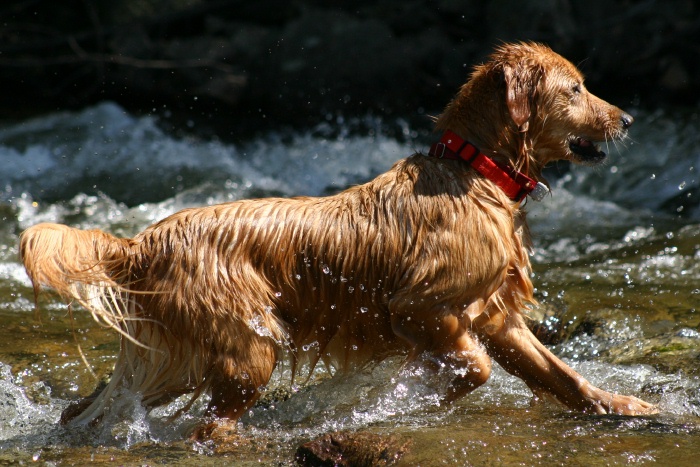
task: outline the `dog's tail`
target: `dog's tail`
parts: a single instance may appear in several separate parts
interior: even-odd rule
[[[58,224],[45,223],[34,226],[23,232],[20,238],[20,255],[26,270],[33,284],[36,299],[42,287],[52,288],[69,301],[75,300],[89,310],[97,321],[115,329],[121,333],[125,310],[131,252],[129,239],[121,239],[98,230],[81,230]]]

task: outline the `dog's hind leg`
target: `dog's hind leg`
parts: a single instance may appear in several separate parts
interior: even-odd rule
[[[261,394],[260,390],[267,384],[276,365],[278,352],[278,345],[273,339],[255,334],[252,330],[247,329],[236,337],[231,349],[225,354],[219,355],[210,374],[211,399],[207,412],[217,417],[235,420],[241,417],[257,400]]]
[[[258,335],[250,329],[244,329],[236,337],[227,352],[219,354],[207,376],[211,393],[211,398],[206,413],[217,419],[212,422],[196,427],[189,439],[198,440],[216,438],[221,436],[230,437],[235,430],[235,423],[260,397],[262,388],[268,383],[276,365],[278,354],[278,344],[271,338]]]

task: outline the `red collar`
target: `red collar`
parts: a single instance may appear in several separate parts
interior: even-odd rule
[[[443,159],[462,160],[467,163],[483,176],[498,185],[512,201],[520,202],[529,194],[535,201],[541,201],[550,190],[545,185],[510,167],[495,161],[480,152],[477,147],[461,138],[452,131],[447,130],[439,142],[432,145],[428,154],[431,156]]]

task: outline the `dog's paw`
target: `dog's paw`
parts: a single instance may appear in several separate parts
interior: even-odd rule
[[[642,400],[636,397],[623,395],[611,394],[609,401],[601,401],[607,413],[612,414],[635,416],[644,415],[650,415],[659,413],[658,407],[655,405]]]
[[[205,423],[197,425],[193,430],[188,439],[191,441],[203,442],[209,440],[211,436],[217,425],[214,421],[210,423]]]
[[[61,414],[60,421],[60,425],[65,425],[69,424],[72,420],[78,417],[92,404],[96,397],[88,397],[76,402],[71,403],[70,405],[65,408]],[[90,422],[90,426],[94,426],[102,418],[101,416],[94,419]]]
[[[238,438],[236,421],[225,419],[218,419],[218,420],[197,425],[188,438],[192,441],[202,442],[209,441],[213,441],[217,444],[233,440]]]

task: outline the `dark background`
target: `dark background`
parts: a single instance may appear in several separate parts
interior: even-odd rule
[[[226,131],[226,127],[305,126],[342,115],[402,116],[408,118],[439,112],[466,78],[472,66],[484,60],[495,44],[505,41],[532,40],[544,42],[579,66],[587,77],[588,89],[623,108],[697,108],[700,102],[700,1],[556,0],[474,1],[352,0],[12,0],[0,4],[0,119],[16,119],[59,109],[77,109],[102,100],[112,100],[136,113],[182,113],[212,126],[212,131]]]

